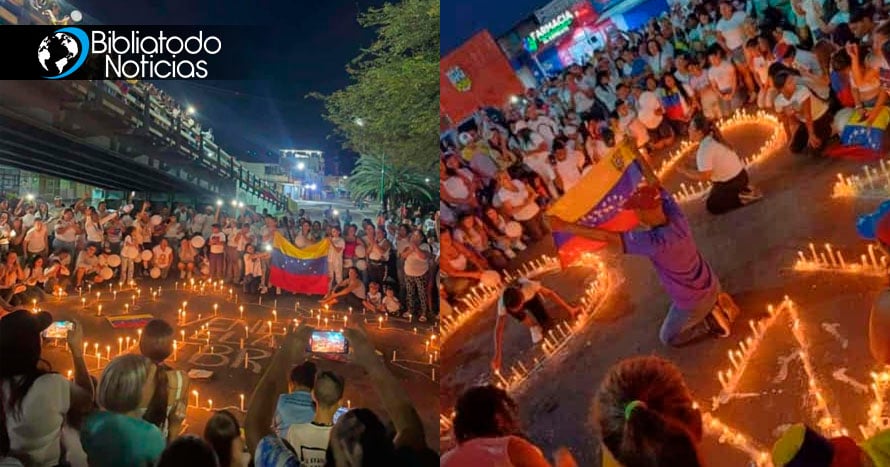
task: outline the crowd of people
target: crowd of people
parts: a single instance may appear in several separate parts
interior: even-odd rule
[[[317,371],[305,353],[313,329],[305,327],[290,330],[252,394],[243,425],[227,410],[214,411],[201,436],[181,434],[188,406],[189,380],[183,371],[173,369],[166,363],[174,351],[174,328],[159,318],[147,323],[136,352],[124,353],[109,361],[97,380],[89,374],[84,358],[83,329],[77,322],[65,337],[74,368],[70,379],[58,374],[41,355],[44,340],[40,334],[54,322],[51,314],[20,308],[0,317],[0,354],[16,358],[0,358],[0,466],[128,467],[133,466],[279,467],[321,465],[341,467],[383,465],[414,467],[438,465],[436,454],[427,446],[422,422],[396,377],[390,372],[361,328],[353,327],[344,331],[354,351],[351,363],[362,367],[381,401],[393,433],[371,409],[341,407],[346,380],[332,371]],[[289,375],[294,386],[288,388]]]
[[[535,245],[552,230],[620,246],[623,252],[650,257],[672,304],[659,336],[666,345],[686,345],[705,335],[727,336],[739,310],[695,245],[683,213],[652,172],[650,165],[683,138],[698,142],[693,167],[680,166],[677,173],[694,181],[711,182],[705,208],[716,216],[761,200],[764,195],[752,182],[734,147],[720,133],[717,123],[740,109],[761,110],[777,114],[788,136],[788,148],[793,154],[827,155],[833,147],[871,144],[846,136],[845,127],[860,126],[886,130],[887,92],[890,88],[890,8],[883,2],[800,0],[778,1],[670,0],[669,11],[635,31],[614,33],[592,56],[542,80],[503,108],[485,108],[459,127],[456,140],[443,140],[441,164],[443,300],[457,299],[469,287],[485,279],[486,271],[503,269],[518,252]],[[705,465],[698,447],[703,434],[702,419],[678,370],[667,361],[649,356],[622,361],[607,374],[597,397],[595,418],[606,465],[637,466]],[[469,389],[457,402],[453,428],[458,447],[442,457],[443,465],[550,465],[549,461],[520,431],[515,404],[503,390],[485,386]],[[647,179],[622,207],[635,212],[641,227],[629,232],[612,233],[563,221],[544,214],[598,164],[611,162],[619,147],[631,147],[637,153]],[[863,466],[876,447],[871,440],[858,447],[849,439],[827,439],[803,425],[787,430],[773,452],[774,465],[832,465],[831,449],[817,451],[828,444]],[[531,329],[533,342],[550,319],[541,298],[547,298],[573,314],[574,308],[535,281],[508,283],[499,303],[493,369],[500,369],[503,316],[509,314]],[[884,334],[873,338],[872,352],[886,356]],[[570,456],[563,451],[555,454],[555,465],[575,465]],[[885,322],[886,296],[871,320]]]
[[[131,283],[135,278],[163,281],[173,276],[177,280],[212,279],[243,287],[247,294],[283,293],[269,283],[270,259],[275,233],[279,233],[300,249],[327,238],[331,241],[327,260],[331,291],[322,303],[332,305],[340,301],[356,310],[384,313],[425,322],[436,317],[437,307],[432,298],[432,286],[437,275],[436,213],[423,217],[419,211],[408,213],[407,207],[390,216],[380,215],[375,219],[353,219],[351,211],[336,214],[328,207],[320,218],[312,219],[303,209],[277,217],[264,210],[258,213],[244,207],[224,208],[219,201],[216,206],[154,205],[145,200],[138,208],[121,200],[113,211],[106,201],[83,198],[67,206],[59,196],[51,204],[29,195],[12,201],[0,200],[0,308],[9,311],[12,307],[44,301],[49,295],[63,295],[106,281]]]
[[[685,137],[700,141],[696,156],[696,167],[678,171],[692,180],[713,183],[706,203],[709,211],[718,215],[762,199],[762,193],[752,184],[738,155],[714,123],[743,107],[775,111],[786,128],[792,152],[822,154],[847,124],[881,125],[887,95],[882,89],[882,75],[890,72],[882,51],[890,30],[884,3],[824,2],[817,0],[794,0],[790,2],[747,2],[691,0],[672,2],[670,12],[652,20],[638,31],[617,33],[583,64],[573,64],[501,109],[482,108],[471,121],[461,124],[457,141],[444,140],[440,169],[443,224],[448,227],[443,266],[449,277],[443,297],[455,297],[485,270],[498,270],[529,244],[537,241],[549,232],[542,213],[607,155],[614,145],[630,144],[651,161],[658,151]],[[832,123],[842,108],[848,108],[849,122]]]

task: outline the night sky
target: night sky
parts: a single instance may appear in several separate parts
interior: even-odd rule
[[[547,4],[550,0],[496,0],[490,1],[468,0],[441,0],[441,34],[440,49],[443,56],[458,46],[480,30],[487,29],[496,37],[504,33],[517,23],[532,14],[537,9]]]
[[[325,107],[319,100],[304,97],[314,91],[327,94],[350,83],[344,66],[375,39],[373,31],[361,27],[356,20],[358,12],[383,4],[383,0],[326,0],[307,2],[280,0],[259,0],[251,2],[224,0],[115,0],[70,0],[74,5],[104,24],[189,25],[234,25],[260,26],[269,47],[256,51],[262,58],[259,72],[269,79],[260,81],[156,81],[162,89],[195,106],[203,126],[213,128],[215,140],[240,158],[247,159],[246,150],[255,151],[261,155],[282,147],[325,150],[327,170],[332,173],[339,166],[339,173],[349,173],[357,155],[341,148],[340,140],[331,136],[333,127],[321,117]]]

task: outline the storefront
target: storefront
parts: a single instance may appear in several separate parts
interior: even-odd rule
[[[591,3],[585,0],[573,3],[557,0],[540,10],[533,16],[522,22],[498,40],[499,44],[510,60],[513,67],[521,77],[531,74],[538,83],[543,79],[557,74],[572,64],[586,63],[595,51],[604,46],[604,31],[612,25],[609,21],[597,23],[599,15]]]

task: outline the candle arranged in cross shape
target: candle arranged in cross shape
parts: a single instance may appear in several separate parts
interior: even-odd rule
[[[242,304],[240,307],[239,305],[239,319],[243,319],[243,314],[244,308]]]
[[[195,398],[195,406],[198,407],[199,407],[199,395],[197,390],[193,390],[192,392],[192,396],[193,394]]]
[[[98,308],[98,316],[101,316],[102,314],[102,305],[100,305],[102,304],[98,305],[97,310]]]
[[[213,307],[214,311],[214,315],[217,315],[218,311],[218,304],[214,303]]]
[[[240,411],[244,412],[245,411],[244,406],[245,395],[243,393],[239,395],[240,401]]]

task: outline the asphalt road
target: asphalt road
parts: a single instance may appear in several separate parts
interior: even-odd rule
[[[679,366],[696,399],[706,404],[721,390],[716,373],[729,367],[727,352],[751,334],[746,321],[764,316],[768,304],[778,304],[787,293],[797,304],[817,380],[823,386],[829,410],[857,441],[862,439],[857,426],[864,423],[871,399],[857,384],[871,384],[869,373],[877,368],[868,351],[866,328],[871,301],[885,282],[879,278],[818,272],[803,273],[790,270],[799,250],[806,250],[809,242],[830,243],[848,258],[858,258],[868,247],[855,233],[855,216],[873,210],[880,200],[831,199],[832,186],[837,173],[862,173],[860,163],[790,154],[784,149],[751,171],[751,178],[766,194],[761,202],[721,216],[707,214],[702,199],[681,205],[690,221],[701,252],[720,276],[723,287],[734,296],[742,311],[730,338],[709,340],[685,349],[668,349],[658,341],[658,331],[670,303],[647,259],[608,254],[605,261],[623,278],[596,319],[543,370],[531,378],[524,393],[517,395],[527,434],[549,455],[559,446],[567,446],[582,465],[599,466],[599,436],[592,417],[596,390],[609,366],[629,356],[654,354],[669,358]],[[715,417],[751,437],[760,448],[769,450],[782,426],[800,421],[816,426],[812,410],[814,398],[807,391],[807,377],[799,358],[783,362],[800,347],[792,337],[790,320],[782,316],[768,332],[741,379],[738,392],[745,395],[718,408]],[[444,378],[440,391],[443,410],[448,411],[458,394],[467,386],[488,381],[495,313],[493,309],[467,324],[444,344],[443,357]],[[702,445],[707,465],[732,467],[748,465],[750,457],[708,435]],[[575,269],[547,276],[543,281],[570,301],[581,295],[585,269]],[[752,154],[768,134],[769,128],[748,125],[726,133],[741,155]],[[510,323],[506,335],[505,368],[530,345],[526,331]],[[516,263],[541,254],[554,254],[553,243],[543,242],[517,258]],[[676,174],[667,174],[666,185],[676,191],[681,181]],[[856,383],[834,377],[841,370]]]
[[[77,293],[61,300],[54,297],[40,307],[53,313],[56,320],[78,319],[84,327],[87,350],[86,362],[92,374],[98,377],[106,364],[109,349],[113,357],[118,355],[118,338],[123,340],[121,351],[127,353],[127,337],[133,350],[138,352],[136,328],[114,329],[105,318],[109,315],[149,314],[166,320],[174,326],[179,344],[175,361],[167,361],[171,366],[185,370],[200,369],[214,372],[209,379],[192,381],[192,389],[198,391],[198,399],[191,395],[185,432],[200,435],[210,415],[210,399],[213,409],[228,408],[241,420],[251,393],[283,335],[286,323],[299,319],[318,328],[340,329],[345,315],[350,322],[363,322],[379,353],[383,354],[423,419],[430,445],[437,449],[438,383],[437,346],[435,342],[429,349],[425,344],[433,332],[431,327],[398,319],[390,319],[381,324],[375,316],[334,308],[319,320],[318,297],[268,294],[260,304],[256,297],[245,301],[242,293],[237,302],[228,295],[228,286],[221,292],[213,294],[185,291],[172,278],[164,282],[142,278],[137,285],[142,291],[135,301],[131,290],[119,293],[115,299],[106,287],[93,287],[84,307]],[[321,369],[331,370],[346,378],[344,405],[372,408],[380,417],[385,417],[378,398],[363,370],[349,363],[311,355]],[[66,374],[71,368],[70,355],[64,348],[47,345],[43,355],[59,373]],[[186,323],[179,323],[177,315],[183,301],[187,301]],[[163,288],[159,298],[152,299],[149,289],[157,290],[159,285]],[[102,316],[97,316],[98,304],[102,305]],[[102,292],[99,303],[95,297],[97,290]],[[315,308],[314,318],[310,318],[310,308]],[[180,336],[183,331],[185,336],[184,347]],[[430,365],[430,354],[434,354],[434,361]],[[240,404],[243,393],[245,408]],[[393,351],[398,359],[393,363]],[[272,320],[272,334],[268,331]]]

